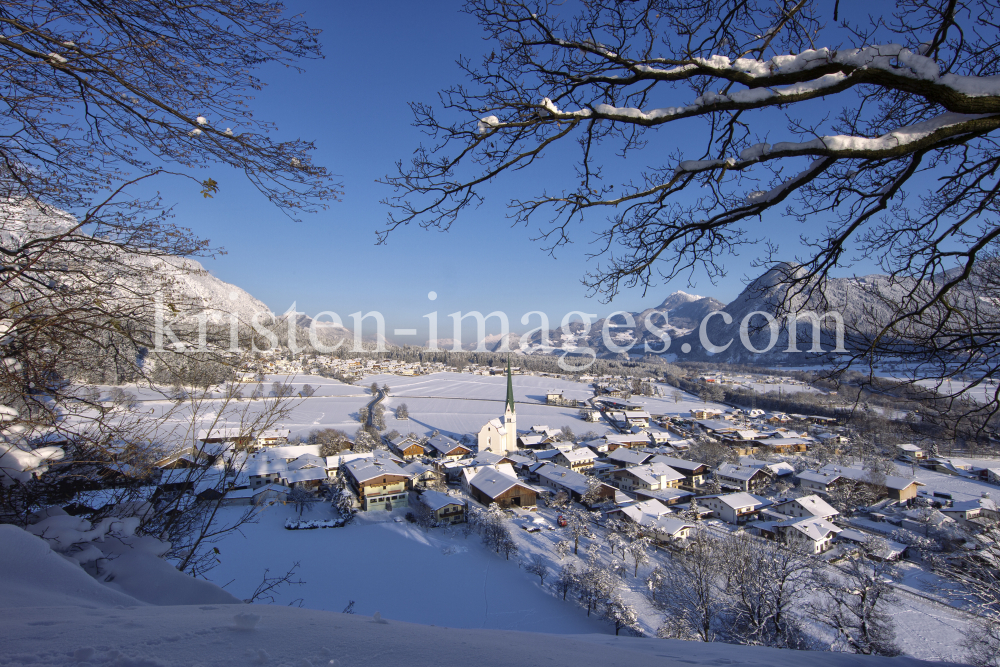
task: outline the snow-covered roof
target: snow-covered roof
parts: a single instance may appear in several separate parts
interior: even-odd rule
[[[471,465],[479,466],[496,464],[505,458],[505,456],[489,451],[479,452],[471,461]]]
[[[681,531],[685,529],[693,529],[695,525],[678,518],[670,516],[661,516],[659,517],[653,517],[645,518],[642,523],[643,526],[652,526],[658,531],[672,536],[676,536]]]
[[[977,510],[984,510],[996,512],[998,511],[996,502],[990,498],[981,497],[969,500],[961,501],[955,501],[950,508],[945,509],[944,511],[961,512],[965,512]]]
[[[658,500],[652,499],[636,502],[620,507],[620,512],[635,522],[641,524],[644,516],[651,518],[657,518],[674,512]]]
[[[635,493],[637,497],[641,496],[653,498],[669,504],[683,501],[683,500],[694,497],[694,493],[677,488],[664,488],[666,489],[648,490],[637,489]]]
[[[582,447],[561,453],[569,462],[583,462],[592,461],[597,458],[596,454],[593,451],[586,447]]]
[[[500,418],[494,418],[489,421],[487,425],[491,426],[501,435],[505,435],[507,431],[505,426]]]
[[[532,471],[540,477],[544,478],[557,485],[566,488],[582,495],[587,492],[588,488],[587,482],[588,478],[582,474],[565,467],[550,463],[547,463]]]
[[[255,454],[255,458],[281,458],[289,460],[296,459],[305,454],[311,454],[317,456],[320,454],[320,445],[284,445],[280,446],[268,447]]]
[[[715,473],[717,476],[721,476],[746,482],[750,480],[758,474],[764,472],[764,468],[750,467],[746,467],[726,462],[719,465]]]
[[[807,470],[796,475],[796,479],[803,480],[824,485],[828,485],[840,478],[841,475],[833,473],[825,473]]]
[[[419,461],[414,461],[402,467],[402,469],[411,477],[422,474],[426,472],[436,470],[432,467]]]
[[[619,472],[630,474],[650,485],[658,485],[664,482],[675,481],[679,481],[685,478],[683,474],[664,464],[660,463],[656,463],[639,466],[635,466],[625,469]]]
[[[259,439],[273,439],[288,438],[290,434],[290,429],[272,428],[261,432],[257,437]]]
[[[396,475],[409,477],[409,475],[393,461],[389,459],[381,459],[371,458],[369,459],[358,459],[346,462],[343,467],[359,482],[363,482],[384,475]]]
[[[506,474],[494,468],[488,467],[484,467],[477,475],[470,480],[469,484],[490,498],[495,498],[516,485],[520,484],[519,480],[514,476]]]
[[[468,450],[468,448],[451,438],[439,434],[429,439],[427,445],[433,448],[442,454],[447,455],[455,449],[460,447]]]
[[[652,457],[649,453],[629,450],[624,448],[618,448],[606,456],[608,460],[619,462],[629,465],[639,465],[645,462]]]
[[[444,493],[432,490],[426,490],[421,493],[419,498],[421,502],[431,510],[436,511],[441,509],[450,505],[458,505],[465,506],[466,502],[462,499],[451,496]]]
[[[705,464],[662,455],[656,455],[650,462],[663,463],[678,471],[689,475],[694,473],[701,467],[707,467]]]
[[[348,454],[336,455],[326,457],[326,467],[329,469],[337,469],[344,464],[350,461],[366,458],[374,458],[374,452],[353,453],[353,452]]]
[[[250,429],[243,427],[217,427],[209,429],[202,429],[198,431],[197,440],[216,439],[235,439],[243,437],[249,438],[250,434]]]
[[[803,510],[809,512],[812,516],[827,517],[837,515],[838,511],[817,495],[813,494],[776,504],[775,509],[780,512],[783,506],[794,504],[800,506]]]
[[[282,459],[276,460],[250,460],[244,468],[244,472],[248,475],[254,476],[278,473],[282,473],[288,470],[288,464]]]
[[[822,517],[813,517],[806,517],[784,521],[775,526],[780,529],[790,529],[795,530],[814,541],[820,541],[827,538],[831,533],[836,534],[842,530]]]
[[[326,468],[326,459],[317,455],[309,454],[303,454],[303,455],[290,462],[286,463],[289,470],[298,470],[309,467]]]
[[[322,468],[306,468],[298,470],[290,470],[282,474],[281,478],[291,483],[322,480],[327,478],[327,472]]]
[[[704,496],[701,499],[715,498],[734,509],[741,509],[749,507],[755,509],[768,506],[773,503],[765,498],[744,492],[737,492],[735,493]]]
[[[870,481],[870,475],[869,471],[861,469],[848,467],[839,467],[832,465],[828,465],[821,468],[821,472],[826,473],[834,473],[858,481]],[[890,475],[886,475],[884,484],[887,488],[895,490],[901,490],[907,488],[912,484],[925,485],[915,480]]]

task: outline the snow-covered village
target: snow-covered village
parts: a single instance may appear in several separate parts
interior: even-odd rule
[[[495,0],[365,5],[299,0],[217,0],[212,3],[5,0],[0,11],[4,113],[0,125],[0,664],[88,667],[592,665],[962,665],[1000,667],[1000,228],[996,201],[1000,130],[1000,0],[777,1],[733,0],[543,2]]]

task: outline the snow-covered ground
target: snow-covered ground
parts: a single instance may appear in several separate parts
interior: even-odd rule
[[[194,606],[93,608],[71,607],[25,608],[3,622],[1,665],[153,667],[195,666],[216,667],[259,665],[308,667],[319,666],[404,665],[444,667],[508,667],[512,665],[545,665],[551,667],[635,667],[640,664],[673,667],[740,665],[751,667],[799,667],[807,662],[812,667],[906,667],[932,664],[906,658],[892,659],[836,653],[807,653],[755,647],[595,635],[561,636],[504,631],[459,629],[410,624],[387,616],[381,624],[371,617],[276,606],[237,607],[222,605]]]
[[[560,615],[555,608],[570,605],[525,582],[531,579],[514,564],[469,543],[467,551],[455,549],[455,538],[367,520],[346,529],[282,532],[278,523],[287,507],[267,514],[242,555],[281,552],[272,545],[255,542],[267,536],[301,556],[309,554],[312,573],[327,572],[327,580],[341,582],[333,597],[339,606],[346,591],[359,592],[355,615],[284,605],[243,605],[206,581],[189,590],[197,599],[173,605],[159,597],[166,582],[186,578],[170,568],[150,568],[148,578],[134,577],[126,593],[113,582],[102,583],[85,573],[77,563],[50,550],[48,543],[15,527],[3,526],[0,548],[0,665],[147,667],[257,665],[311,667],[321,665],[432,665],[445,667],[528,665],[543,664],[553,667],[662,665],[671,667],[733,665],[794,667],[806,661],[817,667],[927,664],[909,658],[883,659],[837,653],[806,653],[753,647],[613,636],[581,613]],[[568,632],[562,635],[488,628],[520,625]],[[412,613],[422,614],[420,625],[405,621]],[[399,587],[399,572],[408,572],[407,583]],[[385,606],[377,613],[361,613],[377,604]],[[395,560],[379,554],[387,546]],[[241,556],[223,559],[223,568]],[[440,624],[445,617],[458,623]]]
[[[595,617],[589,619],[584,608],[562,598],[553,583],[563,563],[573,563],[582,570],[587,546],[597,543],[602,561],[622,560],[610,554],[601,528],[594,540],[582,539],[579,552],[560,561],[554,546],[567,537],[560,529],[529,533],[511,525],[520,553],[509,561],[483,547],[475,534],[465,539],[460,528],[423,530],[410,523],[396,523],[388,512],[361,513],[357,522],[345,528],[302,531],[284,531],[284,519],[294,513],[291,508],[278,505],[263,511],[258,524],[248,526],[219,544],[221,564],[207,575],[239,598],[247,597],[261,579],[265,568],[282,573],[297,560],[301,565],[299,573],[307,585],[282,588],[275,604],[288,604],[301,598],[305,607],[339,612],[353,599],[357,613],[370,615],[377,611],[386,618],[456,628],[484,628],[566,634],[594,633],[613,634],[613,626]],[[906,569],[904,583],[917,590],[915,595],[902,591],[893,616],[905,655],[928,660],[961,661],[961,634],[969,621],[968,615],[922,596],[930,591],[918,568]],[[633,577],[632,562],[618,592],[637,610],[644,635],[653,636],[663,617],[647,600],[644,579],[660,556],[654,553],[652,562],[639,567],[639,577]],[[534,554],[541,554],[550,569],[544,586],[519,564]],[[537,512],[523,515],[555,526],[555,510],[541,507]],[[326,518],[330,511],[322,504],[304,517]],[[393,514],[400,518],[406,510],[398,509]]]
[[[327,428],[341,429],[352,435],[359,426],[356,413],[372,399],[367,389],[372,382],[389,385],[391,393],[383,402],[386,407],[386,427],[405,433],[429,434],[436,430],[455,437],[477,434],[486,422],[501,415],[506,395],[505,377],[454,373],[436,373],[424,376],[370,375],[353,386],[318,376],[268,376],[262,384],[266,394],[274,381],[289,383],[297,394],[306,383],[315,389],[315,394],[306,398],[290,398],[291,413],[277,425],[291,430],[291,437],[306,436],[312,431]],[[161,430],[164,440],[190,441],[192,431],[209,426],[222,427],[238,425],[244,410],[252,415],[264,410],[267,400],[245,400],[226,403],[216,391],[214,396],[200,401],[196,425],[192,427],[190,403],[176,404],[154,389],[125,386],[138,398],[137,409],[153,418],[166,418]],[[557,429],[568,425],[578,436],[591,430],[600,435],[611,430],[607,423],[590,423],[580,419],[578,409],[545,404],[545,395],[550,390],[561,391],[566,398],[584,400],[593,395],[589,385],[554,378],[525,375],[513,377],[519,431],[526,430],[535,424]],[[665,397],[632,397],[628,402],[643,406],[649,413],[688,416],[692,408],[723,407],[679,391],[680,401],[674,400],[674,387],[659,384]],[[394,407],[402,403],[408,405],[409,420],[395,420]],[[99,386],[103,398],[107,400],[114,387]],[[250,397],[254,385],[248,385],[242,393]]]

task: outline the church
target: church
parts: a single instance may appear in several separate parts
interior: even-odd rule
[[[507,391],[504,418],[494,418],[484,425],[478,435],[478,447],[480,453],[488,451],[500,455],[504,455],[517,451],[516,413],[513,392],[510,362],[508,358],[507,371]]]

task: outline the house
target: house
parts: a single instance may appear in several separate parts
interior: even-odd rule
[[[645,490],[659,490],[669,488],[677,488],[685,478],[683,474],[662,463],[649,464],[620,469],[613,472],[610,479],[610,483],[617,488],[626,492],[633,492],[638,489]]]
[[[713,516],[735,525],[742,525],[748,522],[756,520],[761,510],[771,505],[771,501],[761,497],[744,492],[697,497],[697,502],[711,511]]]
[[[711,469],[705,464],[685,460],[673,457],[661,455],[656,455],[650,461],[650,463],[663,463],[685,476],[685,480],[680,487],[692,490],[697,489],[703,485],[705,477]]]
[[[993,522],[1000,520],[1000,512],[996,503],[987,494],[982,497],[970,500],[953,502],[951,507],[942,508],[941,512],[945,515],[957,520],[968,521],[974,519],[983,519]]]
[[[257,488],[247,488],[228,490],[220,504],[230,506],[263,505],[269,501],[284,502],[290,490],[287,486],[276,484],[270,484]]]
[[[288,464],[282,459],[275,460],[253,460],[248,462],[243,471],[248,477],[249,483],[249,487],[254,490],[258,489],[273,483],[279,483],[283,476],[288,471]]]
[[[255,446],[260,447],[267,447],[288,444],[288,438],[290,434],[290,429],[284,429],[274,428],[265,430],[258,434],[254,442]]]
[[[811,516],[823,518],[828,520],[840,513],[817,495],[809,495],[803,497],[777,502],[772,508],[774,512],[793,517],[807,517]]]
[[[901,527],[927,536],[932,528],[939,529],[956,522],[956,518],[945,513],[932,508],[908,509],[902,513],[902,518],[900,522]]]
[[[565,491],[573,501],[580,502],[589,489],[589,480],[587,476],[562,466],[551,463],[545,463],[531,469],[533,476],[537,478],[540,485],[553,489],[557,492]],[[614,487],[602,482],[598,492],[598,503],[614,498]]]
[[[517,507],[535,507],[537,503],[537,495],[534,489],[521,482],[517,478],[493,468],[483,468],[469,483],[471,496],[478,502],[486,506],[495,503],[502,508]]]
[[[650,418],[649,413],[643,410],[627,410],[624,412],[625,420],[628,426],[645,428],[649,426]]]
[[[833,446],[849,443],[849,439],[845,435],[826,432],[816,433],[813,435],[820,443]]]
[[[897,456],[901,459],[907,461],[922,461],[928,459],[928,454],[924,449],[912,444],[900,444],[896,446],[897,452]]]
[[[241,427],[214,427],[216,428],[198,430],[197,440],[204,444],[233,444],[241,449],[250,445],[254,440],[248,429]]]
[[[791,476],[795,474],[795,468],[790,464],[786,462],[770,463],[753,458],[748,456],[740,457],[739,465],[747,467],[755,467],[764,468],[770,471],[774,477],[778,478]]]
[[[538,433],[530,432],[517,436],[517,444],[519,449],[541,449],[548,448],[551,443],[554,442],[555,438],[545,433]]]
[[[840,533],[841,529],[821,517],[812,516],[793,519],[775,524],[775,528],[784,542],[790,546],[806,553],[817,554],[823,553],[832,547],[834,538]]]
[[[412,460],[424,456],[426,453],[425,447],[412,436],[399,436],[387,442],[392,451],[405,460]]]
[[[431,513],[437,523],[446,524],[463,523],[466,519],[466,501],[434,490],[425,490],[419,495],[419,500]]]
[[[815,493],[827,494],[834,490],[837,484],[841,483],[841,476],[834,473],[825,473],[814,471],[804,471],[796,475],[795,479],[803,491],[809,491]]]
[[[606,513],[610,517],[615,517],[619,516],[631,521],[637,525],[642,523],[641,519],[645,516],[656,518],[672,514],[672,510],[660,502],[654,499],[650,499],[642,501],[634,501],[622,506],[616,508]]]
[[[301,487],[311,489],[318,488],[322,483],[328,479],[327,473],[324,468],[310,467],[295,470],[287,469],[280,478],[280,481],[284,482],[287,487],[294,488]]]
[[[458,460],[473,454],[471,449],[446,436],[439,434],[429,439],[426,444],[431,453],[436,457],[448,460]]]
[[[643,520],[642,525],[645,533],[649,535],[655,543],[662,544],[670,540],[676,540],[685,539],[689,537],[691,531],[695,528],[694,524],[672,516],[662,516],[654,518],[647,518]]]
[[[772,480],[772,475],[768,469],[760,467],[747,467],[726,462],[719,465],[714,474],[720,485],[726,487],[748,492],[759,490],[769,485]]]
[[[459,478],[461,488],[468,494],[472,495],[471,484],[471,480],[477,476],[482,471],[486,469],[493,469],[511,477],[517,477],[512,465],[508,464],[487,465],[476,466],[470,465],[464,467],[461,471]]]
[[[707,408],[698,408],[690,410],[691,418],[696,420],[705,419],[711,419],[716,417],[725,411],[721,409]]]
[[[613,464],[619,468],[625,468],[644,464],[654,456],[650,453],[623,448],[619,448],[611,452],[605,457],[607,462]]]
[[[258,452],[254,456],[255,459],[266,459],[273,460],[282,459],[288,462],[292,461],[305,454],[320,455],[320,445],[276,445],[270,446]]]
[[[908,545],[888,540],[880,540],[874,545],[872,544],[872,535],[853,529],[844,529],[837,535],[836,540],[838,542],[848,543],[852,545],[869,545],[869,547],[877,545],[877,549],[867,557],[876,560],[897,560],[906,554]]]
[[[362,510],[367,511],[378,509],[390,510],[396,507],[408,507],[408,492],[410,476],[391,459],[366,458],[349,461],[343,465],[345,476],[359,499]]]
[[[891,499],[902,502],[907,501],[917,496],[918,487],[926,485],[915,480],[889,475],[885,476],[883,484],[881,480],[877,483],[873,482],[869,471],[856,468],[829,465],[821,468],[820,473],[838,475],[851,480],[856,484],[868,484],[880,493],[884,492]]]
[[[809,447],[815,444],[813,440],[805,438],[795,437],[773,437],[756,440],[754,444],[760,450],[770,454],[783,455],[799,453],[808,451]]]
[[[306,453],[287,463],[287,468],[290,470],[315,469],[322,469],[325,476],[326,462],[325,458],[310,453]]]
[[[684,503],[688,503],[696,496],[691,492],[674,487],[667,488],[654,490],[635,488],[633,492],[637,500],[643,500],[654,499],[666,505],[670,506]]]
[[[647,500],[639,502],[627,504],[607,514],[611,516],[618,514],[626,520],[640,526],[642,534],[652,538],[655,542],[661,544],[670,540],[683,539],[688,537],[694,525],[672,516],[672,511],[657,500]]]
[[[446,483],[446,478],[444,473],[436,469],[431,466],[414,460],[401,468],[410,478],[410,488],[416,490],[444,488]]]
[[[632,448],[643,447],[650,444],[649,436],[644,432],[637,434],[608,434],[604,436],[607,447],[607,451],[612,452],[619,448]]]
[[[586,447],[582,447],[568,451],[559,451],[553,458],[553,462],[571,469],[577,472],[582,472],[593,467],[595,461],[597,456],[593,451]]]

